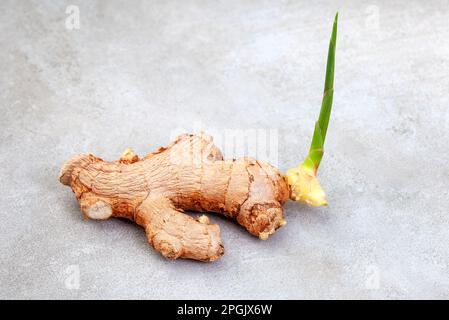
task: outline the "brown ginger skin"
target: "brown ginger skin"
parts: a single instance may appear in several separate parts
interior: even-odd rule
[[[113,217],[123,217],[134,221],[145,229],[149,243],[164,256],[171,259],[186,258],[204,261],[214,261],[224,254],[218,225],[211,225],[206,215],[195,219],[183,213],[183,211],[217,212],[234,219],[252,234],[266,239],[285,223],[282,204],[289,198],[289,188],[277,169],[266,163],[249,158],[243,158],[236,160],[224,160],[220,150],[213,144],[210,135],[181,135],[169,146],[149,154],[141,160],[129,150],[125,151],[119,161],[107,162],[92,155],[79,155],[66,162],[61,170],[60,177],[61,183],[70,186],[78,199],[82,211],[87,218],[101,220]]]

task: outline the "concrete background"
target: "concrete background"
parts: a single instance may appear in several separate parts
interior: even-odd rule
[[[449,298],[449,97],[449,1],[314,1],[197,1],[4,1],[0,1],[0,147],[1,214],[0,233],[0,298],[134,298],[155,299],[204,298]],[[71,190],[58,183],[58,172],[64,161],[76,153],[91,152],[112,161],[128,146],[141,155],[169,142],[175,128],[192,131],[200,128],[220,134],[224,129],[274,129],[279,143],[275,151],[281,171],[297,164],[306,154],[321,101],[327,48],[335,11],[340,10],[334,104],[325,155],[319,175],[331,206],[314,210],[291,202],[286,207],[287,225],[263,243],[229,220],[210,215],[221,227],[226,253],[220,261],[208,264],[191,261],[166,261],[147,244],[143,230],[129,222],[118,220],[100,222],[84,221]],[[72,30],[66,28],[66,7],[71,4],[79,6],[80,28]]]

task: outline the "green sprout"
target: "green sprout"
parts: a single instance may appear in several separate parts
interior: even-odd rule
[[[333,88],[334,80],[335,54],[337,31],[338,11],[334,20],[333,28],[328,53],[326,73],[325,84],[321,108],[318,120],[315,125],[312,141],[310,148],[309,153],[302,166],[308,169],[314,170],[316,172],[319,166],[324,153],[323,149],[331,112],[332,107],[334,87]]]
[[[330,117],[333,99],[334,85],[335,51],[336,45],[337,31],[338,11],[335,16],[329,47],[327,61],[326,73],[324,90],[321,108],[318,120],[316,123],[311,144],[308,155],[302,164],[296,168],[289,169],[286,174],[287,181],[291,189],[291,196],[293,200],[304,202],[310,205],[315,206],[327,205],[324,192],[321,187],[316,177],[317,171],[324,153],[324,144]]]

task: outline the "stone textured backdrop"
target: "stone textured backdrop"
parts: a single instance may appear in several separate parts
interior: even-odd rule
[[[0,164],[1,217],[0,230],[0,298],[405,298],[449,298],[449,5],[448,1],[209,1],[4,1],[0,1]],[[92,152],[106,159],[116,159],[125,148],[132,147],[141,155],[169,142],[175,129],[212,131],[256,129],[277,132],[278,146],[274,151],[282,171],[298,163],[306,154],[321,101],[327,49],[334,13],[340,11],[334,105],[320,176],[331,206],[314,210],[291,202],[285,207],[288,224],[264,243],[226,219],[210,215],[220,225],[227,254],[219,261],[209,264],[187,261],[166,261],[147,244],[144,232],[132,223],[119,220],[102,222],[84,221],[71,191],[58,183],[58,171],[65,160],[77,153]],[[79,29],[74,15],[79,8]]]

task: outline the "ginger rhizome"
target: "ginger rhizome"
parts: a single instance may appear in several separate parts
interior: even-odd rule
[[[194,219],[182,211],[217,212],[235,220],[252,234],[262,239],[266,239],[285,223],[282,204],[289,198],[288,186],[278,170],[267,163],[249,158],[243,158],[236,160],[224,160],[220,150],[213,144],[211,136],[200,135],[182,135],[169,146],[147,155],[141,160],[129,150],[125,151],[119,161],[107,162],[93,155],[80,155],[66,162],[61,171],[60,180],[63,184],[70,186],[78,199],[82,211],[87,218],[103,220],[112,217],[123,217],[134,221],[145,229],[149,243],[167,258],[175,259],[179,257],[207,261],[214,261],[224,253],[218,225],[210,225],[207,216]]]
[[[338,12],[334,21],[327,62],[325,87],[320,115],[315,127],[309,154],[304,162],[297,167],[288,170],[284,178],[275,167],[261,161],[247,157],[235,160],[224,160],[220,151],[213,143],[211,137],[204,134],[182,135],[166,148],[161,148],[141,159],[128,148],[117,161],[108,162],[90,154],[76,156],[65,163],[60,174],[60,182],[71,187],[85,216],[90,219],[103,220],[112,217],[120,217],[130,219],[144,228],[149,243],[164,256],[171,259],[186,258],[204,261],[214,261],[224,254],[218,225],[210,224],[206,215],[194,219],[183,211],[216,212],[235,220],[252,234],[264,240],[285,224],[283,205],[289,198],[314,206],[327,205],[325,194],[316,177],[317,171],[323,155],[323,148],[332,105],[336,35]]]

